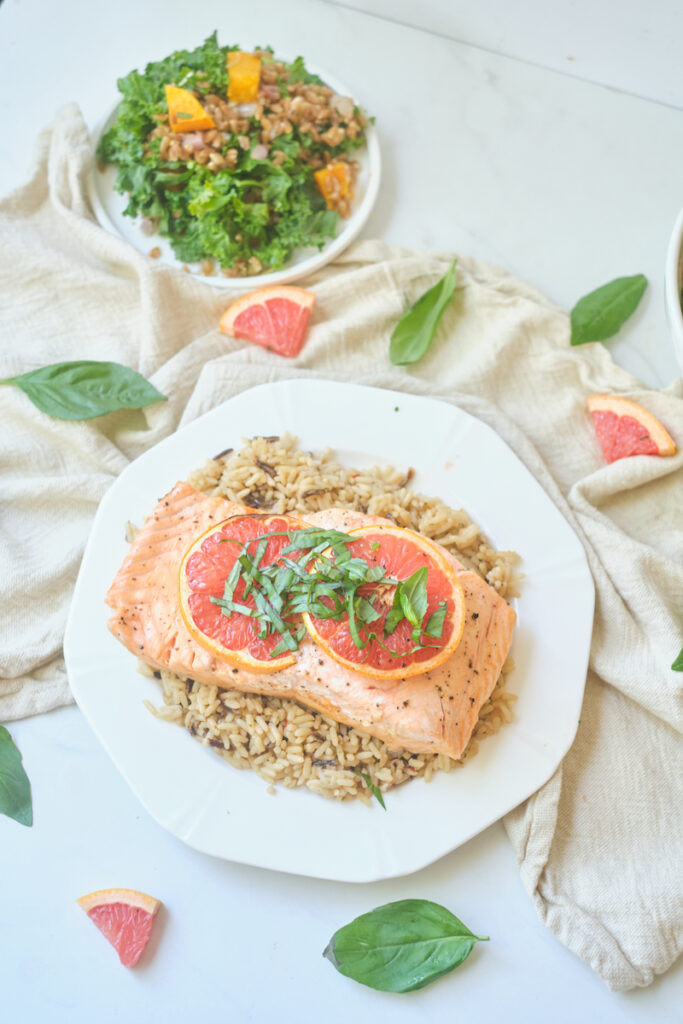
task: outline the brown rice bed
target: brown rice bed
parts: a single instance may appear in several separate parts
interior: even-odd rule
[[[234,767],[253,769],[273,787],[279,784],[291,789],[304,786],[321,795],[338,800],[356,796],[369,803],[372,795],[361,777],[350,770],[364,771],[383,792],[413,777],[432,778],[437,771],[451,771],[476,754],[479,742],[511,720],[515,696],[506,690],[505,679],[513,665],[509,658],[489,700],[484,706],[467,749],[459,761],[440,755],[391,751],[385,743],[290,700],[226,690],[188,680],[168,672],[159,673],[165,707],[149,709],[159,717],[183,726],[206,745],[210,745]],[[519,577],[515,572],[519,557],[515,552],[497,552],[463,510],[453,510],[441,501],[411,491],[412,469],[406,473],[387,466],[361,470],[343,468],[329,450],[316,454],[298,450],[295,438],[285,435],[281,438],[254,438],[237,451],[222,452],[188,477],[191,485],[202,491],[274,513],[315,511],[339,506],[385,517],[434,539],[489,582],[505,598],[516,596]],[[140,662],[140,670],[151,676],[152,670]]]

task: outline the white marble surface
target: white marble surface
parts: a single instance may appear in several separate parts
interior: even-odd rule
[[[566,3],[533,0],[511,3],[507,0],[404,0],[328,0],[333,3],[434,33],[500,54],[677,107],[683,107],[683,79],[680,74],[680,52],[683,35],[683,6],[676,0],[650,0],[646,5],[639,0],[577,0]]]
[[[388,1013],[396,1023],[451,1018],[539,1022],[674,1020],[680,1011],[683,977],[679,966],[647,990],[617,996],[543,928],[523,890],[501,825],[496,825],[432,867],[403,880],[355,887],[284,876],[212,860],[187,848],[161,830],[139,806],[75,707],[11,725],[33,783],[36,825],[30,831],[0,817],[2,936],[0,940],[0,992],[7,1021],[183,1021],[219,1013],[236,1022],[373,1021]],[[28,172],[34,137],[64,101],[77,100],[91,125],[113,96],[116,76],[218,28],[222,39],[251,44],[270,42],[283,52],[300,52],[356,86],[358,96],[377,118],[386,166],[382,195],[365,233],[403,246],[451,249],[496,262],[525,277],[566,308],[586,291],[619,274],[645,272],[651,287],[636,317],[610,346],[617,360],[649,385],[667,385],[678,374],[665,322],[662,279],[667,237],[681,202],[680,168],[683,164],[683,112],[320,0],[266,0],[243,6],[212,0],[189,5],[172,0],[93,5],[81,0],[7,0],[0,9],[0,89],[9,102],[0,143],[0,191],[19,183]],[[320,955],[332,931],[352,917],[382,902],[409,896],[428,897],[448,905],[472,927],[492,936],[455,975],[407,997],[383,996],[340,977]],[[166,903],[150,963],[126,973],[73,901],[83,891],[120,884],[153,892]],[[636,67],[631,81],[618,83],[630,93],[645,92]],[[542,44],[533,16],[527,16],[528,38]]]

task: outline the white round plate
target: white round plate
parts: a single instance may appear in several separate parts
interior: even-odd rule
[[[381,155],[376,129],[370,124],[367,129],[365,145],[353,153],[360,165],[350,217],[346,219],[339,219],[340,230],[337,236],[327,242],[321,250],[314,248],[295,250],[286,266],[280,270],[248,277],[228,278],[218,273],[213,276],[203,276],[198,264],[189,264],[190,272],[212,287],[240,291],[271,285],[285,284],[313,273],[334,259],[356,238],[368,219],[378,196],[381,173]],[[114,189],[117,170],[116,165],[108,165],[103,172],[97,169],[96,150],[101,137],[112,125],[117,115],[120,101],[115,101],[92,133],[93,158],[88,183],[89,195],[94,212],[99,223],[105,230],[126,240],[140,252],[146,254],[157,246],[162,252],[156,261],[180,269],[185,265],[175,257],[168,239],[157,235],[145,235],[141,229],[141,219],[126,217],[123,212],[129,200]],[[340,95],[356,97],[352,91],[326,72],[307,63],[307,67]]]
[[[432,862],[483,830],[534,792],[551,776],[574,739],[582,701],[593,620],[594,588],[583,550],[576,535],[533,477],[492,429],[454,406],[427,398],[341,383],[299,380],[262,385],[243,393],[196,420],[137,459],[117,479],[100,504],[80,570],[66,631],[65,656],[72,693],[100,740],[147,810],[162,826],[198,850],[235,861],[298,874],[343,881],[363,882],[410,873]],[[253,772],[237,770],[178,726],[158,720],[143,705],[143,699],[162,705],[160,685],[136,672],[136,659],[108,632],[104,596],[126,553],[125,521],[141,524],[161,496],[214,453],[239,444],[244,436],[280,435],[287,431],[297,436],[303,449],[333,448],[344,465],[365,467],[385,463],[416,468],[414,488],[468,511],[499,548],[520,552],[525,580],[516,606],[519,618],[512,651],[516,666],[508,681],[518,697],[514,721],[481,743],[477,755],[461,769],[438,775],[429,784],[418,778],[386,794],[386,812],[376,803],[334,802],[304,789],[267,792],[267,783]]]

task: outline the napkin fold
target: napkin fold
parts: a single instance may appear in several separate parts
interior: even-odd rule
[[[617,990],[646,985],[671,965],[683,947],[683,890],[681,875],[683,779],[680,732],[683,721],[683,675],[669,669],[683,642],[683,452],[671,458],[637,457],[605,466],[585,406],[586,395],[608,391],[628,395],[648,408],[683,443],[683,382],[653,392],[615,365],[604,345],[569,346],[568,317],[526,283],[481,262],[458,256],[458,286],[430,352],[410,370],[394,368],[387,359],[390,330],[406,307],[445,273],[453,255],[399,250],[374,241],[359,243],[306,282],[318,300],[308,341],[295,362],[220,335],[216,325],[229,296],[192,277],[157,264],[96,225],[87,194],[92,165],[89,136],[78,109],[69,106],[40,138],[37,166],[29,183],[1,201],[0,293],[5,331],[0,378],[68,359],[113,359],[139,370],[169,399],[166,403],[82,423],[56,421],[39,412],[18,388],[0,387],[3,439],[0,448],[0,622],[0,721],[45,711],[71,701],[60,648],[66,616],[88,528],[102,495],[129,461],[184,424],[233,395],[259,383],[297,377],[350,380],[442,398],[464,408],[492,426],[524,462],[578,534],[584,546],[596,586],[595,621],[585,698],[575,743],[552,779],[504,820],[524,883],[545,925]]]

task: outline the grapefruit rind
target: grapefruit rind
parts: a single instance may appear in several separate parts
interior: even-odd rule
[[[161,906],[161,901],[141,892],[133,890],[119,888],[117,889],[106,889],[93,892],[78,898],[77,901],[84,911],[88,913],[97,907],[111,904],[120,903],[140,909],[154,917]]]
[[[362,662],[355,662],[342,656],[318,632],[309,614],[303,613],[304,624],[311,638],[336,662],[362,675],[379,679],[400,679],[423,674],[436,668],[449,658],[454,652],[459,644],[463,634],[465,623],[465,597],[463,588],[452,566],[447,560],[439,547],[429,540],[416,532],[399,527],[376,525],[369,525],[349,531],[351,535],[366,533],[388,533],[399,537],[411,536],[418,547],[427,552],[437,563],[440,569],[450,582],[454,607],[452,616],[453,632],[447,644],[437,650],[431,659],[424,661],[417,661],[403,667],[397,665],[396,669],[387,670],[379,669]]]
[[[264,661],[255,658],[246,650],[235,651],[227,648],[203,632],[194,622],[188,603],[189,596],[192,592],[187,581],[186,566],[189,559],[211,534],[221,531],[230,518],[243,518],[236,515],[211,526],[196,539],[185,554],[181,562],[179,572],[179,607],[184,624],[195,640],[218,657],[238,667],[254,673],[274,673],[295,664],[297,659],[294,653],[289,653]],[[291,519],[285,514],[278,514],[277,519]],[[292,528],[303,525],[298,521],[293,520]]]
[[[659,456],[668,456],[676,454],[677,447],[673,439],[661,422],[642,406],[632,400],[619,396],[601,394],[587,397],[587,406],[591,414],[598,412],[611,412],[620,418],[626,416],[636,420],[643,428],[657,447]]]

